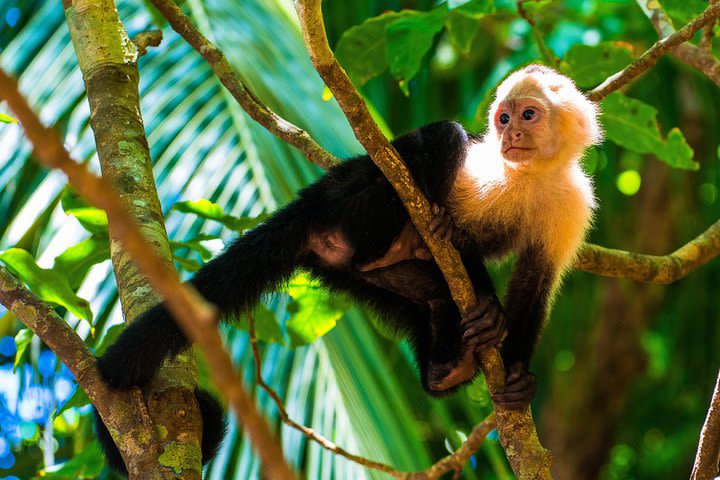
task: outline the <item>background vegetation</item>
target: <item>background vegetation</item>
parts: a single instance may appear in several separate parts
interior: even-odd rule
[[[720,266],[714,261],[671,286],[650,286],[574,272],[566,282],[533,365],[541,386],[533,407],[543,443],[554,452],[557,467],[569,478],[678,478],[688,475],[717,371],[720,309],[716,295]],[[536,31],[519,15],[514,1],[475,2],[453,18],[433,2],[329,1],[323,7],[331,44],[391,136],[442,118],[455,118],[479,133],[491,90],[511,69],[532,61],[554,61],[587,90],[627,64],[657,40],[657,34],[636,2],[579,0],[525,2]],[[263,316],[263,376],[284,398],[291,417],[323,433],[351,451],[407,469],[421,469],[440,456],[491,410],[480,382],[445,400],[429,400],[420,390],[408,353],[339,299],[329,299],[298,281],[290,291],[266,302],[276,316]],[[140,60],[142,108],[158,186],[179,268],[187,275],[246,224],[220,216],[207,203],[177,203],[208,198],[234,217],[256,217],[286,202],[297,189],[316,178],[320,170],[248,118],[224,90],[205,63],[141,1],[121,1],[117,7],[130,35],[162,26],[164,42]],[[718,218],[720,173],[718,158],[720,97],[716,84],[687,66],[667,57],[622,93],[638,102],[610,97],[603,106],[609,141],[589,155],[584,166],[594,175],[600,204],[590,241],[608,247],[662,254],[691,239]],[[93,348],[100,349],[117,335],[121,321],[103,217],[64,188],[64,179],[30,162],[30,147],[17,125],[0,123],[0,259],[36,293],[52,301]],[[88,407],[65,367],[9,313],[0,308],[0,477],[27,479],[44,471],[47,478],[108,477],[94,439]],[[196,24],[221,47],[256,95],[287,119],[304,128],[327,149],[342,158],[361,151],[336,104],[328,97],[307,56],[291,4],[272,0],[189,0],[183,4]],[[60,1],[0,0],[0,65],[19,78],[21,88],[45,122],[61,131],[73,156],[98,169],[88,107]],[[363,478],[380,476],[310,444],[297,432],[278,426],[288,460],[309,478]],[[220,479],[257,477],[259,466],[242,431],[231,424],[230,435],[206,477]],[[431,13],[405,16],[421,23],[408,51],[393,51],[392,27],[385,36],[358,29],[368,18],[405,8]],[[464,471],[467,478],[512,478],[498,443],[488,440]],[[229,348],[252,388],[253,364],[246,333],[228,329]],[[660,2],[679,27],[704,9],[704,0]],[[259,405],[275,423],[278,415],[267,394],[257,391]],[[695,171],[687,149],[670,129],[680,128],[700,167]],[[311,325],[303,316],[309,305],[324,307]],[[661,136],[651,139],[655,123],[648,108],[656,109]],[[507,266],[497,266],[496,279],[503,284]],[[649,115],[651,127],[635,128]]]

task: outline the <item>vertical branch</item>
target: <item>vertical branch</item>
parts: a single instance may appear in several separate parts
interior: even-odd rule
[[[720,457],[720,372],[719,372],[709,409],[703,426],[701,431],[699,444],[691,476],[691,480],[711,480],[717,476]]]
[[[431,238],[427,226],[431,218],[428,201],[423,196],[397,152],[383,135],[371,117],[363,99],[337,61],[328,44],[321,9],[321,0],[296,0],[295,4],[307,49],[314,66],[335,97],[346,116],[357,138],[396,190],[415,225],[434,256],[444,275],[454,299],[463,313],[469,312],[476,302],[474,292],[458,253],[449,243]],[[529,408],[521,412],[496,408],[498,430],[505,450],[514,472],[521,479],[550,479],[551,454],[540,444]],[[481,352],[479,359],[491,393],[505,386],[505,371],[497,347]]]

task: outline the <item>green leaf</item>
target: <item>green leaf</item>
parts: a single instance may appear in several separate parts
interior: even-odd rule
[[[99,341],[99,343],[95,349],[95,355],[98,357],[102,356],[110,345],[112,345],[118,337],[125,329],[125,324],[122,323],[111,326],[106,332]]]
[[[205,234],[201,234],[189,240],[183,241],[176,241],[170,240],[170,245],[174,254],[177,249],[187,248],[198,253],[204,262],[212,258],[212,252],[201,243],[204,241],[219,239],[220,237],[216,235]]]
[[[2,113],[0,113],[0,123],[18,123],[18,121],[14,118],[6,114]]]
[[[54,416],[57,417],[61,415],[67,410],[74,407],[78,408],[83,407],[90,404],[91,402],[89,398],[82,388],[78,386],[72,396],[64,403],[60,409],[55,412]]]
[[[611,141],[632,151],[643,154],[655,154],[658,158],[674,168],[690,170],[695,170],[699,169],[699,164],[693,160],[693,151],[678,128],[673,128],[669,133],[667,139],[663,139],[657,122],[657,110],[641,101],[627,97],[618,92],[614,92],[602,102],[602,108],[603,114],[601,118],[606,136]]]
[[[334,52],[338,60],[357,87],[364,85],[367,81],[384,72],[388,67],[386,27],[396,20],[414,14],[409,9],[399,12],[388,12],[368,19],[360,25],[351,27],[343,33]]]
[[[40,471],[40,477],[44,480],[61,480],[92,479],[97,478],[102,472],[105,465],[105,461],[98,442],[91,442],[69,460],[65,462],[48,467]]]
[[[541,10],[548,6],[552,4],[556,0],[535,0],[531,1],[523,1],[523,7],[529,16],[533,17],[537,15]]]
[[[62,272],[67,276],[70,287],[75,290],[79,287],[91,267],[110,258],[110,250],[109,239],[105,236],[92,236],[69,248],[54,259],[53,270]]]
[[[430,12],[412,12],[412,14],[396,20],[386,26],[387,41],[387,57],[391,73],[399,83],[401,89],[405,95],[409,95],[408,83],[415,75],[419,71],[423,58],[432,46],[435,37],[443,27],[447,7],[444,5]]]
[[[72,209],[65,210],[65,213],[74,216],[86,230],[94,235],[107,235],[108,229],[108,220],[105,211],[92,207],[81,207]]]
[[[450,40],[455,45],[464,53],[468,53],[476,36],[480,29],[480,20],[484,17],[495,12],[495,5],[493,0],[473,0],[471,1],[458,4],[460,2],[448,2],[448,6],[450,10],[445,19],[444,23]]]
[[[573,45],[567,52],[563,61],[560,66],[560,70],[574,79],[579,88],[590,88],[602,83],[605,79],[621,70],[634,60],[634,56],[627,44],[616,42],[604,42],[594,46],[578,44]]]
[[[199,262],[193,259],[189,259],[175,256],[173,259],[180,267],[188,272],[194,273],[198,271],[203,266]]]
[[[241,232],[254,227],[268,218],[271,214],[262,214],[256,217],[236,217],[226,214],[221,206],[206,199],[194,201],[188,201],[178,202],[173,205],[172,209],[176,210],[183,213],[191,213],[199,216],[199,217],[217,221],[234,231]]]
[[[93,316],[88,301],[77,296],[70,287],[68,277],[58,271],[39,267],[33,258],[27,251],[16,248],[12,248],[0,253],[0,260],[7,266],[9,270],[26,284],[31,291],[45,301],[64,307],[79,318],[91,321]]]
[[[662,7],[668,15],[680,21],[680,26],[688,22],[700,14],[708,6],[708,2],[705,0],[661,0]]]
[[[298,274],[289,284],[287,290],[293,301],[288,307],[291,317],[285,324],[291,341],[291,348],[308,344],[330,331],[349,308],[349,304],[342,296],[332,295],[317,282],[313,281],[303,274]]]
[[[23,328],[15,335],[16,353],[15,358],[13,366],[13,371],[16,371],[23,358],[28,347],[32,339],[34,334],[31,330],[27,328]]]
[[[274,313],[262,304],[258,304],[252,314],[255,321],[255,335],[258,340],[276,344],[285,345],[283,338],[282,331]],[[245,331],[249,331],[249,320],[245,314],[237,320],[237,326]]]

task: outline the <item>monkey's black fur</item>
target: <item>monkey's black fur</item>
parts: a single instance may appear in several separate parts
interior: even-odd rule
[[[431,388],[432,384],[445,378],[464,353],[461,318],[439,269],[433,261],[408,260],[364,273],[354,267],[382,258],[409,220],[408,214],[394,189],[368,156],[358,156],[335,166],[316,182],[300,192],[298,198],[277,212],[265,222],[237,239],[220,255],[206,264],[191,281],[201,294],[226,314],[242,311],[253,306],[262,294],[288,279],[297,267],[304,267],[331,289],[346,292],[374,309],[384,321],[407,337],[413,347],[424,388],[432,395],[444,394]],[[163,303],[150,310],[130,325],[98,361],[101,375],[114,388],[125,388],[146,384],[153,376],[165,356],[179,353],[189,344],[165,308]],[[393,142],[423,192],[431,203],[444,205],[471,139],[462,126],[453,122],[437,122],[403,136]],[[308,246],[313,235],[339,231],[354,252],[347,266],[328,265]],[[494,296],[494,290],[482,260],[475,252],[460,250],[478,295]],[[204,418],[205,431],[219,442],[221,438],[215,419]],[[103,443],[107,452],[108,441]]]

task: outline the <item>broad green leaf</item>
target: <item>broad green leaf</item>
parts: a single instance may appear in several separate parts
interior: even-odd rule
[[[108,220],[105,211],[92,207],[83,207],[65,210],[65,213],[74,216],[87,231],[95,235],[107,234],[108,230]]]
[[[112,326],[109,328],[99,341],[99,343],[95,349],[95,354],[98,358],[103,355],[109,346],[113,344],[119,335],[123,332],[125,328],[125,324],[121,323]]]
[[[203,266],[199,262],[193,259],[189,259],[175,256],[173,260],[178,263],[179,266],[186,271],[192,273],[197,272]]]
[[[173,205],[172,209],[185,213],[191,213],[203,218],[217,221],[234,231],[241,232],[254,227],[269,217],[269,214],[263,214],[256,217],[236,217],[226,214],[220,205],[205,199],[194,201],[188,201],[178,202]]]
[[[336,57],[357,87],[364,85],[367,81],[384,72],[388,68],[386,26],[398,19],[412,15],[414,12],[406,10],[399,12],[388,12],[368,19],[360,25],[354,26],[345,31],[341,37],[335,50]]]
[[[667,14],[681,22],[678,26],[678,28],[699,15],[702,11],[708,7],[708,2],[705,0],[661,0],[662,7]]]
[[[0,123],[18,123],[18,121],[14,118],[6,114],[2,113],[0,113]]]
[[[693,151],[678,128],[673,128],[669,133],[666,139],[663,139],[657,122],[657,110],[644,102],[627,97],[618,92],[614,92],[602,102],[602,114],[601,118],[605,132],[607,138],[615,143],[637,153],[648,154],[654,154],[661,160],[675,168],[690,170],[695,170],[699,169],[699,164],[693,160]]]
[[[258,340],[276,344],[285,345],[283,338],[282,331],[274,313],[263,304],[259,304],[252,313],[255,325],[255,335]],[[246,315],[241,315],[237,321],[237,326],[245,331],[249,331],[249,321]]]
[[[58,464],[40,471],[40,477],[44,479],[55,480],[93,479],[99,476],[105,466],[105,460],[98,443],[94,441],[85,446],[82,450],[66,462]]]
[[[31,330],[27,328],[23,328],[16,334],[15,339],[16,349],[16,353],[13,366],[13,370],[16,371],[23,358],[28,347],[32,339],[34,334]]]
[[[0,253],[0,260],[7,266],[9,270],[26,284],[32,292],[47,302],[62,306],[79,318],[92,321],[92,314],[88,301],[77,296],[70,287],[67,276],[58,271],[39,267],[33,258],[26,250],[12,248]]]
[[[76,407],[78,408],[83,407],[90,404],[91,402],[84,390],[78,386],[72,396],[64,403],[60,409],[56,411],[54,416],[57,417],[63,413],[70,408]]]
[[[291,343],[290,347],[293,348],[311,343],[332,329],[348,309],[349,305],[342,296],[332,295],[317,282],[310,279],[302,273],[293,278],[289,284],[287,290],[293,301],[288,306],[288,311],[292,315],[286,323],[286,327]]]
[[[462,52],[467,53],[470,51],[470,47],[480,28],[479,20],[487,15],[495,12],[495,5],[493,0],[474,0],[457,5],[458,2],[448,2],[448,6],[450,10],[445,19],[445,26],[450,39]]]
[[[91,267],[110,258],[110,252],[109,239],[105,236],[92,236],[69,248],[54,259],[53,270],[62,272],[67,276],[70,287],[75,290],[79,287]]]
[[[201,234],[189,240],[183,241],[170,241],[171,250],[174,252],[183,248],[187,248],[200,254],[203,261],[206,261],[212,258],[212,252],[202,244],[203,241],[212,240],[220,238],[219,236],[206,234]]]
[[[412,12],[412,14],[396,20],[387,25],[386,31],[387,37],[387,58],[391,73],[399,83],[400,87],[405,95],[409,95],[408,83],[420,69],[424,57],[432,46],[435,37],[443,27],[447,7],[444,5],[429,12]]]
[[[635,59],[628,44],[616,42],[604,42],[594,46],[577,44],[571,47],[567,52],[563,61],[560,66],[560,70],[574,79],[579,88],[590,88],[602,83],[605,79],[621,70]]]

